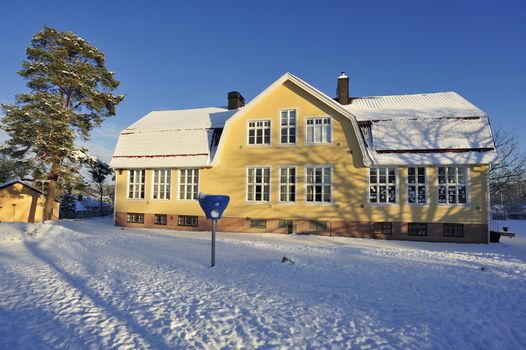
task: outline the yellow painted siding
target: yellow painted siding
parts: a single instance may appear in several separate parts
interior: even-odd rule
[[[487,166],[469,166],[468,206],[437,205],[437,184],[436,167],[427,167],[428,195],[428,205],[407,205],[407,169],[402,167],[398,168],[397,184],[398,196],[396,204],[368,204],[369,169],[364,167],[358,144],[350,121],[338,113],[304,92],[289,82],[277,88],[237,118],[223,134],[224,139],[217,164],[213,168],[201,169],[199,191],[207,193],[219,193],[231,195],[231,201],[224,215],[228,217],[257,218],[300,218],[330,220],[366,221],[487,223],[487,196],[486,192]],[[183,201],[176,199],[179,180],[179,170],[172,169],[172,197],[169,201],[153,200],[151,192],[152,172],[149,168],[146,173],[145,200],[127,200],[127,181],[128,171],[117,172],[116,212],[125,212],[194,215],[203,215],[196,201]],[[333,201],[329,204],[314,204],[305,202],[305,165],[333,165]],[[250,166],[271,167],[271,203],[251,203],[246,201],[246,169]],[[332,144],[305,145],[305,117],[332,116]],[[279,166],[297,166],[296,203],[279,203],[279,170]],[[247,146],[247,124],[249,120],[271,120],[271,146]],[[280,145],[280,109],[297,109],[297,145]]]
[[[42,222],[44,204],[45,202],[45,197],[38,193],[19,183],[12,184],[13,185],[0,189],[0,222]],[[59,204],[57,201],[54,206],[53,215],[58,217],[59,209]]]

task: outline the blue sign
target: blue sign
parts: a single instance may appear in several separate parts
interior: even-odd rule
[[[199,195],[199,203],[206,216],[207,219],[218,220],[222,218],[222,215],[227,206],[229,202],[230,197],[226,195],[222,195],[204,194],[200,192]]]

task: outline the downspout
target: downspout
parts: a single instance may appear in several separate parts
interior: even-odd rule
[[[117,183],[118,175],[118,170],[116,169],[117,170],[115,174],[116,175],[115,178],[114,193],[113,204],[114,208],[113,213],[113,219],[114,227],[116,224],[116,202],[117,196],[116,198],[117,190]]]
[[[487,211],[487,239],[486,244],[489,244],[490,242],[491,219],[491,214],[490,209],[491,211],[490,204],[491,196],[490,192],[489,179],[489,164],[488,166],[488,170],[486,174],[486,193],[487,205],[486,203]]]

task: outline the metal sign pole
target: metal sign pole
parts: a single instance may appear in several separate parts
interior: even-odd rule
[[[212,234],[211,232],[212,237],[211,256],[211,267],[214,267],[215,265],[215,250],[216,232],[216,221],[214,218],[212,221]]]

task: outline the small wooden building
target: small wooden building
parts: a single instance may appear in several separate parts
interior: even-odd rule
[[[0,222],[42,222],[45,202],[46,197],[44,193],[25,181],[15,180],[0,184]],[[60,202],[56,201],[55,202],[52,214],[53,219],[58,219]]]

